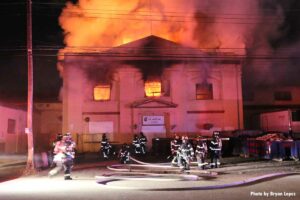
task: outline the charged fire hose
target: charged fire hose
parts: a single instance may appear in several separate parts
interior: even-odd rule
[[[107,187],[112,188],[124,189],[135,190],[154,191],[179,191],[198,190],[207,190],[222,189],[236,187],[254,184],[259,182],[286,176],[297,175],[299,175],[300,173],[295,172],[287,173],[283,173],[285,172],[281,173],[274,173],[255,177],[244,180],[228,183],[217,185],[199,186],[191,187],[187,187],[167,188],[142,188],[132,187],[124,186],[126,187],[118,186],[109,186],[105,184],[108,182],[97,182],[100,184]]]

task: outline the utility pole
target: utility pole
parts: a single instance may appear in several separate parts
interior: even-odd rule
[[[27,0],[27,51],[28,71],[28,88],[27,109],[27,127],[25,131],[27,135],[28,141],[28,153],[27,164],[25,172],[25,174],[31,174],[35,172],[34,159],[34,146],[33,137],[32,124],[33,104],[33,67],[32,46],[32,2],[31,0]]]

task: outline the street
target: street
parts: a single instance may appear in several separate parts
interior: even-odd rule
[[[106,169],[106,165],[115,164],[115,160],[90,164],[83,164],[76,166],[72,175],[73,180],[69,181],[63,180],[63,174],[50,178],[46,177],[49,170],[43,170],[32,176],[22,177],[12,180],[0,183],[0,200],[46,200],[50,199],[63,200],[70,199],[74,200],[99,199],[141,199],[145,200],[156,199],[170,199],[174,200],[179,199],[251,199],[299,199],[300,191],[299,185],[300,181],[300,163],[292,161],[275,162],[273,161],[256,161],[231,164],[224,164],[221,168],[215,169],[210,169],[207,171],[214,171],[219,174],[215,177],[210,177],[200,176],[196,181],[191,174],[166,174],[158,175],[158,173],[152,171],[151,174],[138,175],[134,172],[124,173],[124,176],[120,178],[120,173],[111,171]],[[101,179],[102,175],[106,175],[109,174],[109,178]]]

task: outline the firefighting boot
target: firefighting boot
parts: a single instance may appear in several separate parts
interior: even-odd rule
[[[71,179],[70,174],[66,174],[64,177],[64,180],[72,180],[72,177]]]

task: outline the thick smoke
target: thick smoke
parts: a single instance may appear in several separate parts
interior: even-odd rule
[[[297,55],[299,50],[297,41],[298,37],[292,27],[299,27],[298,16],[291,9],[300,7],[296,0],[179,0],[112,0],[108,1],[92,0],[79,0],[77,4],[67,3],[59,19],[60,24],[65,34],[66,51],[70,50],[79,52],[88,51],[100,51],[145,37],[150,35],[154,35],[185,45],[199,48],[205,51],[233,52],[233,53],[246,56],[246,61],[243,67],[244,75],[244,85],[253,85],[253,81],[257,85],[272,84],[279,81],[289,82],[281,75],[297,71],[295,67],[295,60],[290,61],[275,59],[275,57]],[[280,75],[276,72],[279,69]]]
[[[248,47],[247,52],[247,62],[243,69],[246,75],[244,81],[244,86],[248,87],[266,87],[283,86],[300,85],[299,79],[296,75],[300,73],[300,68],[297,66],[300,60],[297,55],[299,55],[300,43],[299,39],[300,33],[299,29],[300,23],[300,18],[299,14],[300,2],[295,0],[274,0],[276,1],[269,0],[261,1],[259,5],[261,18],[260,22],[257,26],[251,38],[246,45]],[[259,57],[264,57],[264,59],[256,59]]]

